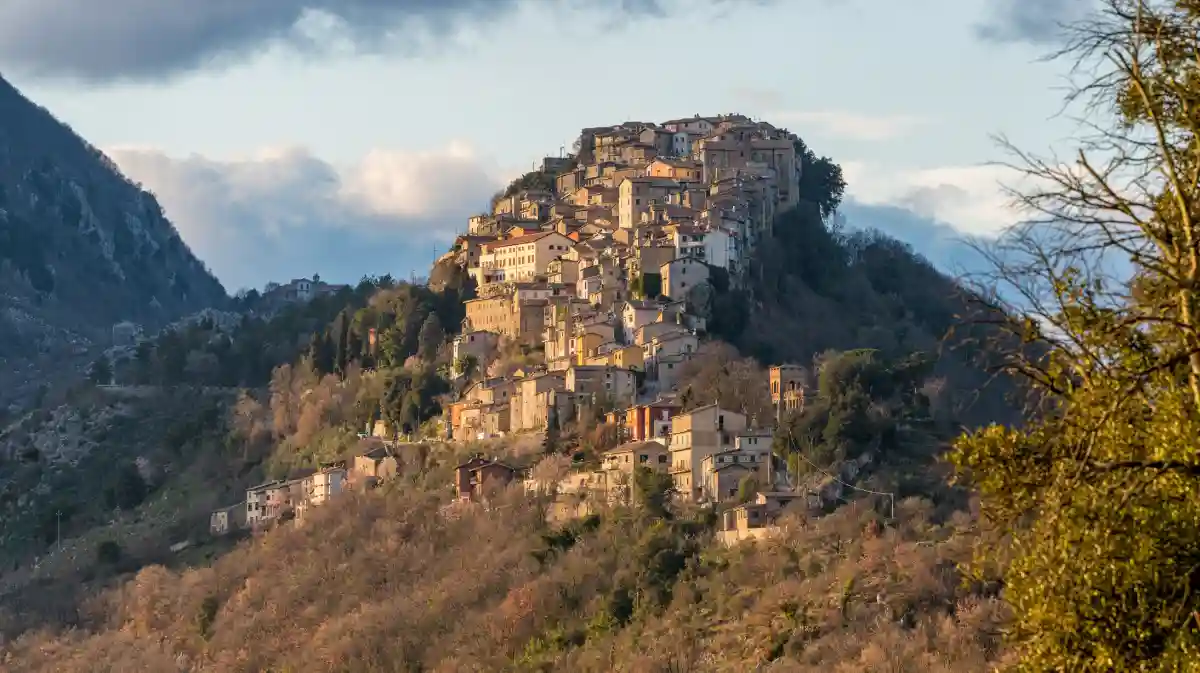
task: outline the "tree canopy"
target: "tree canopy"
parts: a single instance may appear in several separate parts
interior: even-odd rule
[[[1013,230],[993,253],[997,279],[1018,302],[1006,327],[1020,342],[1037,348],[1009,349],[1005,367],[1026,377],[1038,390],[1022,428],[990,427],[961,438],[952,459],[983,493],[983,514],[1011,531],[1011,548],[993,550],[990,560],[1005,565],[1005,596],[1013,610],[1012,638],[1023,671],[1190,671],[1200,659],[1200,458],[1196,449],[1200,428],[1200,241],[1196,219],[1200,209],[1200,7],[1197,3],[1106,0],[1093,19],[1067,27],[1069,42],[1058,54],[1092,77],[1072,92],[1069,102],[1083,105],[1089,128],[1071,164],[1014,150],[1026,186],[1020,195],[1032,221]]]

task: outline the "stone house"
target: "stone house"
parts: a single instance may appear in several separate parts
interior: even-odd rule
[[[679,257],[661,265],[658,270],[661,280],[661,294],[675,300],[682,300],[687,298],[688,293],[697,286],[708,281],[710,276],[709,268],[702,259],[691,257]]]
[[[576,285],[579,277],[579,261],[575,259],[569,259],[564,257],[551,261],[547,267],[546,277],[548,282],[570,286]]]
[[[671,179],[645,176],[625,179],[620,182],[617,206],[619,228],[630,229],[638,225],[649,212],[650,206],[654,203],[668,203],[670,195],[680,193],[683,188],[678,181]]]
[[[676,246],[676,258],[688,257],[693,258],[715,267],[730,269],[732,261],[738,259],[739,255],[736,238],[722,228],[685,223],[670,225],[669,229],[672,243]]]
[[[637,330],[646,325],[656,321],[661,307],[657,302],[641,300],[629,300],[624,303],[619,314],[621,324],[623,343],[628,344],[635,344]]]
[[[606,363],[617,368],[638,371],[644,371],[644,355],[643,348],[635,344],[617,348],[608,353]]]
[[[467,268],[477,267],[485,244],[495,240],[494,236],[465,234],[457,237],[451,250],[456,254],[459,264]]]
[[[572,392],[592,395],[597,400],[605,400],[619,407],[627,405],[633,402],[637,389],[636,377],[632,371],[609,366],[583,366],[575,365],[566,370],[565,388]]]
[[[701,181],[702,165],[697,161],[687,158],[658,157],[646,167],[646,176],[692,182]]]
[[[530,343],[539,338],[544,325],[544,308],[547,302],[543,299],[514,302],[511,296],[476,297],[463,303],[466,309],[464,329],[471,331],[490,331],[523,343]]]
[[[656,440],[664,444],[670,443],[671,419],[681,411],[680,405],[672,401],[660,399],[650,403],[634,405],[615,413],[613,420],[620,426],[623,439],[636,442]]]
[[[718,540],[728,546],[741,541],[757,539],[770,536],[778,533],[777,520],[794,503],[806,508],[813,506],[812,496],[806,493],[778,492],[758,492],[752,501],[732,508],[722,514],[720,529],[717,534]]]
[[[676,416],[672,420],[672,432],[669,447],[671,451],[671,472],[676,490],[683,497],[699,501],[704,496],[702,466],[704,459],[734,446],[734,437],[747,428],[746,415],[720,408],[714,403]]]
[[[395,477],[399,471],[399,462],[391,449],[386,446],[379,446],[355,457],[353,465],[353,481],[366,487],[370,488]]]
[[[468,401],[474,401],[484,405],[501,404],[508,402],[516,391],[516,382],[503,377],[494,377],[471,384],[462,394],[462,399]]]
[[[474,500],[484,498],[505,487],[518,475],[516,469],[496,459],[489,459],[478,455],[455,467],[455,483],[456,497],[462,500]]]
[[[551,409],[554,408],[552,392],[566,390],[565,375],[561,372],[545,372],[518,380],[516,388],[510,404],[510,429],[515,432],[527,430],[538,430],[545,429],[551,416]]]
[[[300,496],[294,499],[294,508],[298,517],[302,516],[313,508],[324,504],[344,492],[348,482],[349,472],[344,464],[322,467],[322,468],[300,480]]]
[[[669,391],[676,387],[684,365],[690,358],[691,354],[681,354],[679,355],[659,357],[652,362],[646,360],[646,371],[647,381],[652,382],[657,391]]]
[[[252,528],[256,528],[278,518],[282,513],[282,505],[288,501],[288,485],[286,481],[280,480],[272,480],[247,489],[245,503],[247,525]]]
[[[701,464],[702,488],[702,498],[707,501],[716,502],[736,497],[742,480],[753,476],[759,488],[772,489],[774,477],[772,466],[771,435],[762,431],[748,431],[739,434],[736,438],[733,448],[720,451],[703,459]]]
[[[670,334],[683,333],[687,333],[687,328],[674,321],[663,321],[661,311],[657,321],[643,326],[638,329],[634,342],[640,345],[644,345],[652,342],[654,338]]]
[[[692,357],[699,347],[699,338],[695,335],[688,332],[670,332],[660,336],[654,337],[650,342],[643,345],[643,361],[647,371],[653,370],[656,376],[662,377],[660,369],[663,363],[681,363]]]
[[[215,536],[224,536],[231,532],[245,528],[247,524],[246,516],[247,512],[246,503],[242,502],[216,510],[210,515],[210,533]]]
[[[669,466],[670,452],[664,443],[652,440],[650,441],[636,441],[625,443],[607,451],[603,455],[603,466],[606,470],[623,472],[630,475],[639,467],[661,472],[667,472]]]
[[[484,330],[472,330],[461,333],[452,340],[452,357],[456,367],[467,356],[474,358],[478,362],[480,372],[484,369],[498,348],[500,340],[500,333]]]

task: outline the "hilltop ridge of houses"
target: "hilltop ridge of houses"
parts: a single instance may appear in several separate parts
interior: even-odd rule
[[[802,166],[794,133],[738,113],[583,128],[570,156],[543,159],[541,181],[522,181],[496,198],[491,212],[474,215],[442,261],[460,265],[476,281],[477,297],[466,302],[466,317],[452,347],[457,374],[469,369],[458,364],[473,361],[481,374],[446,410],[447,439],[463,442],[526,432],[551,431],[575,420],[605,414],[625,443],[605,455],[601,470],[573,474],[552,488],[559,493],[602,493],[598,500],[628,497],[632,468],[638,465],[669,474],[680,497],[699,502],[719,502],[739,496],[739,485],[751,476],[764,495],[741,514],[743,527],[754,527],[795,491],[770,451],[775,419],[752,419],[714,404],[685,410],[676,390],[683,364],[697,354],[707,328],[706,299],[717,286],[739,287],[753,275],[757,253],[769,243],[775,214],[797,205]],[[785,364],[771,368],[768,381],[777,416],[804,405],[801,368]],[[515,345],[540,355],[540,361],[509,372],[493,372],[499,350]],[[542,188],[517,189],[517,185],[535,183]]]
[[[850,478],[863,464],[846,465],[816,484],[798,485],[772,453],[773,428],[781,416],[804,406],[803,369],[784,363],[770,368],[767,382],[776,417],[757,419],[717,405],[684,405],[677,390],[684,364],[697,355],[708,325],[704,307],[716,286],[739,287],[754,274],[757,252],[770,242],[774,216],[798,203],[801,168],[796,135],[763,121],[730,114],[582,129],[571,156],[544,158],[539,180],[520,180],[494,200],[491,212],[474,215],[438,264],[457,264],[476,281],[476,297],[465,302],[465,319],[452,343],[452,376],[460,381],[458,396],[443,407],[444,440],[463,443],[526,433],[553,433],[578,420],[602,418],[617,430],[619,446],[602,454],[600,468],[578,471],[549,484],[526,478],[526,490],[555,493],[558,515],[575,517],[604,502],[628,501],[637,467],[668,475],[679,498],[699,503],[740,502],[723,514],[723,535],[733,540],[756,536],[792,501],[803,500],[813,507],[840,496],[841,477]],[[373,484],[396,473],[396,456],[377,446],[354,459],[354,465],[333,465],[248,490],[244,504],[213,515],[213,532],[235,527],[225,520],[235,514],[251,529],[290,513],[298,517],[355,483]],[[523,474],[497,459],[477,456],[456,467],[455,492],[461,500],[479,499],[488,488],[510,484]],[[274,290],[287,295],[325,291],[313,280]],[[505,366],[505,353],[527,354],[519,366]]]

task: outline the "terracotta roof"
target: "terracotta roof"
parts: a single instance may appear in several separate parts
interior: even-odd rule
[[[647,440],[649,441],[637,441],[625,443],[607,451],[603,455],[618,455],[635,451],[644,447],[648,448],[652,445],[651,447],[666,451],[666,447],[660,442]]]
[[[637,183],[648,183],[666,185],[680,185],[679,181],[673,178],[656,176],[631,176],[624,179]]]
[[[557,232],[551,231],[529,234],[509,239],[493,244],[488,245],[489,251],[516,245],[531,243],[553,234],[557,234]]]

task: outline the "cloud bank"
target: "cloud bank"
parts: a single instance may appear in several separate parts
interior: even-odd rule
[[[353,283],[364,274],[424,275],[436,253],[444,252],[469,215],[487,207],[488,197],[507,182],[504,172],[459,143],[440,151],[427,153],[374,151],[353,166],[336,167],[298,147],[271,150],[238,160],[220,161],[196,155],[179,160],[154,149],[116,148],[107,151],[124,173],[154,192],[183,238],[228,288],[236,289],[320,273],[326,279]]]
[[[237,289],[319,273],[330,281],[354,282],[364,274],[423,275],[434,257],[444,251],[470,215],[486,208],[489,196],[506,184],[513,175],[459,143],[436,152],[422,153],[375,150],[352,166],[336,167],[300,148],[271,149],[243,159],[220,161],[196,155],[177,159],[154,149],[118,148],[107,151],[126,174],[154,192],[185,240],[227,287]],[[992,237],[1013,219],[989,169],[970,167],[902,171],[862,163],[848,163],[849,195],[841,210],[851,228],[877,229],[908,244],[951,275],[979,270],[983,261],[967,242],[974,236]]]
[[[1026,43],[1038,45],[1053,45],[1062,39],[1062,26],[1079,20],[1087,15],[1095,6],[1094,0],[989,0],[986,17],[975,26],[976,34],[986,40],[1003,43]]]
[[[968,235],[989,237],[997,235],[1018,221],[1018,215],[1004,189],[1004,185],[1021,187],[1021,176],[1010,169],[998,166],[976,165],[907,169],[879,165],[863,161],[842,162],[849,195],[862,205],[896,206],[933,221],[951,223],[956,230]]]
[[[677,4],[672,0],[528,0],[248,0],[5,0],[0,3],[0,62],[43,76],[63,76],[91,82],[119,80],[159,80],[188,72],[232,64],[278,44],[320,54],[342,45],[363,53],[389,49],[412,54],[422,52],[433,41],[468,26],[487,27],[497,18],[515,12],[523,3],[546,11],[579,7],[608,12],[616,16],[663,14]],[[710,5],[767,1],[763,0],[703,0]]]

